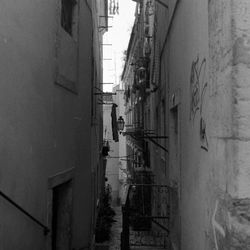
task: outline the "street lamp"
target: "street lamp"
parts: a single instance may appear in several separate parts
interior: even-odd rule
[[[117,126],[118,130],[120,133],[121,135],[121,131],[122,132],[124,128],[125,122],[122,116],[120,116],[117,121]]]

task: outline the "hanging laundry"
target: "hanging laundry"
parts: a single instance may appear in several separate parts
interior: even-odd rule
[[[115,0],[113,0],[113,5],[112,14],[115,15],[116,11],[116,5]]]
[[[119,0],[110,0],[109,3],[109,13],[110,15],[114,15],[119,14]]]
[[[119,1],[117,0],[116,5],[116,14],[120,15],[119,14]]]
[[[113,139],[116,143],[117,142],[119,141],[118,130],[117,123],[116,108],[119,107],[115,104],[113,104],[112,107],[111,115],[112,121],[111,120],[112,124],[112,129]]]
[[[109,3],[109,14],[112,15],[112,1],[114,0],[110,0]]]

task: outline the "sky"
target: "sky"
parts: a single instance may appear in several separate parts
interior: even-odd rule
[[[109,31],[104,34],[103,40],[103,44],[112,44],[110,45],[103,45],[103,56],[104,60],[103,65],[103,82],[110,82],[114,83],[113,85],[107,84],[104,85],[104,91],[112,92],[112,87],[120,83],[120,77],[122,73],[124,62],[123,58],[124,56],[124,52],[127,48],[132,28],[134,22],[135,6],[135,2],[131,0],[119,0],[119,14],[112,17],[114,18],[109,18],[109,27],[110,25]]]

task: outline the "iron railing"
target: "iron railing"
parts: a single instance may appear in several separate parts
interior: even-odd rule
[[[1,196],[7,201],[15,207],[29,218],[38,225],[43,228],[44,235],[47,235],[50,231],[50,229],[42,223],[28,212],[25,210],[19,205],[15,202],[9,197],[1,191],[0,192],[0,196]]]

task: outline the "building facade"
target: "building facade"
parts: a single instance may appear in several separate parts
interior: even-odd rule
[[[136,162],[145,149],[139,146],[147,141],[150,159],[143,159],[144,168],[152,172],[155,183],[168,185],[173,191],[169,226],[172,249],[198,250],[225,249],[249,249],[249,200],[250,196],[249,181],[248,131],[250,122],[248,105],[250,96],[248,83],[249,73],[249,40],[250,4],[247,0],[235,1],[203,1],[198,0],[184,1],[177,0],[173,1],[145,0],[137,3],[137,14],[127,53],[127,59],[123,74],[127,104],[127,119],[132,129],[137,128],[137,133],[127,130],[127,143]],[[135,164],[131,166],[131,172],[136,168]]]
[[[101,154],[102,144],[102,110],[96,103],[95,89],[102,81],[102,72],[100,43],[108,21],[98,16],[107,16],[107,1],[85,1],[76,0],[36,1],[30,0],[17,2],[4,0],[0,2],[1,10],[1,25],[0,30],[1,36],[0,49],[2,54],[0,70],[1,74],[1,104],[0,116],[2,121],[1,126],[0,189],[1,193],[0,200],[1,225],[0,230],[0,249],[6,250],[11,249],[25,250],[30,249],[91,249],[93,238],[98,197],[102,184],[103,158]]]

